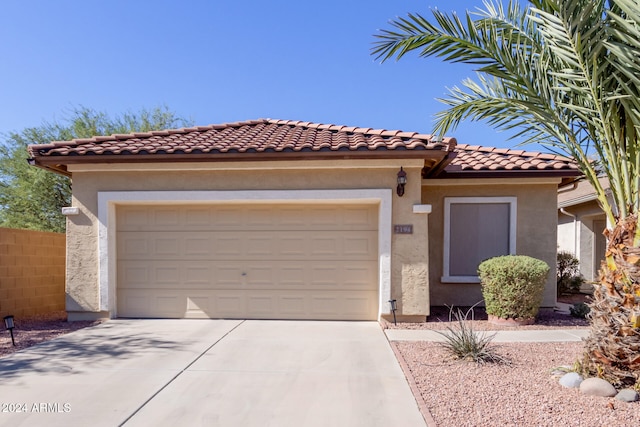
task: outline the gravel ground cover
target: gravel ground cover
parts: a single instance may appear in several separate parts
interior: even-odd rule
[[[640,402],[626,403],[610,398],[591,397],[582,394],[576,389],[563,388],[551,373],[556,367],[572,365],[579,358],[583,350],[582,342],[560,343],[495,343],[496,352],[510,361],[507,365],[486,363],[482,364],[455,360],[436,342],[394,342],[393,344],[406,367],[405,372],[410,382],[415,383],[414,393],[438,427],[461,426],[576,426],[586,427],[617,426],[640,426]],[[541,311],[533,325],[512,327],[489,324],[483,308],[475,308],[470,323],[475,331],[567,329],[588,327],[588,321],[550,310]],[[449,327],[456,328],[457,322],[450,320],[450,310],[446,307],[433,307],[427,322],[394,325],[387,322],[382,327],[392,329],[424,329],[443,330]]]
[[[56,312],[47,315],[24,318],[15,318],[14,336],[16,345],[15,348],[12,343],[9,331],[4,330],[4,323],[0,327],[0,357],[5,356],[14,352],[57,337],[73,331],[101,323],[100,322],[90,321],[68,322],[66,312]]]
[[[499,354],[509,359],[510,365],[482,364],[454,360],[435,342],[398,342],[392,344],[398,349],[407,366],[420,394],[416,399],[421,399],[438,427],[457,426],[575,426],[593,427],[608,426],[640,426],[640,402],[624,403],[611,398],[592,397],[581,394],[577,389],[568,389],[561,386],[551,372],[555,367],[572,364],[582,352],[582,343],[516,343],[496,344]]]

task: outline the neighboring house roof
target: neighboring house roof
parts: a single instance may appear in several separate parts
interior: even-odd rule
[[[455,138],[436,140],[432,136],[415,132],[390,131],[381,129],[327,125],[307,122],[265,119],[179,129],[106,136],[29,146],[28,149],[34,164],[66,175],[66,165],[74,163],[215,161],[234,160],[268,160],[390,158],[425,158],[425,166],[432,167],[446,160],[456,145]]]
[[[580,179],[572,183],[572,186],[559,190],[558,195],[558,207],[559,209],[577,205],[597,200],[597,199],[594,187],[585,179]],[[606,193],[610,192],[608,179],[605,177],[600,177],[599,181]]]
[[[85,163],[185,162],[204,161],[362,159],[420,158],[425,160],[424,177],[506,176],[515,172],[520,177],[532,172],[537,176],[551,175],[564,177],[578,175],[577,166],[567,158],[549,154],[457,144],[454,138],[437,139],[431,135],[412,132],[354,127],[286,120],[260,119],[256,120],[188,128],[96,137],[28,146],[32,164],[67,175],[67,165]]]

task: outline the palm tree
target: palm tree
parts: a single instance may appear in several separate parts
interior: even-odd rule
[[[448,107],[436,115],[434,133],[443,134],[453,129],[464,119],[484,120],[497,129],[510,131],[524,143],[539,143],[552,151],[573,157],[584,175],[594,188],[599,202],[608,219],[608,247],[591,307],[591,335],[585,340],[584,370],[622,384],[640,384],[640,230],[638,226],[640,151],[640,0],[531,0],[525,7],[514,1],[506,5],[487,0],[483,7],[462,17],[433,10],[433,22],[415,13],[391,22],[391,29],[378,31],[372,53],[383,61],[415,51],[422,57],[437,56],[447,62],[477,65],[477,80],[467,79],[462,83],[463,87],[450,89],[443,102]],[[597,178],[605,174],[611,187],[611,199]]]

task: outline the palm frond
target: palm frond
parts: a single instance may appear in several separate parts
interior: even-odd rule
[[[444,134],[457,126],[464,120],[483,120],[495,128],[511,132],[525,143],[539,143],[551,150],[572,156],[596,190],[599,201],[613,223],[615,214],[624,216],[640,210],[638,175],[640,171],[640,71],[640,1],[633,0],[531,0],[526,10],[514,1],[507,4],[486,0],[484,7],[463,16],[432,11],[433,20],[429,21],[421,15],[410,15],[392,22],[393,30],[382,30],[378,36],[372,52],[383,61],[415,51],[421,56],[436,56],[447,62],[459,62],[477,65],[478,78],[465,80],[461,88],[455,87],[441,100],[448,108],[436,115],[434,133]],[[610,182],[613,199],[613,207],[598,180],[600,172],[605,172]]]

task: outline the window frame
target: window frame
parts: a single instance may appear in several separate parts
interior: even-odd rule
[[[473,276],[461,276],[451,275],[450,268],[451,242],[451,205],[456,204],[509,204],[509,254],[512,255],[516,254],[517,221],[517,197],[505,196],[499,197],[444,197],[444,227],[443,250],[443,274],[441,278],[441,283],[480,283],[480,279],[477,275]]]

